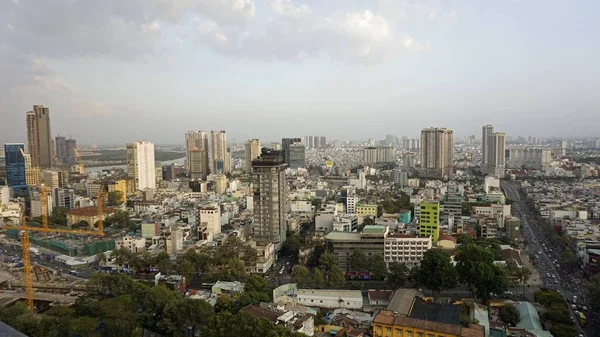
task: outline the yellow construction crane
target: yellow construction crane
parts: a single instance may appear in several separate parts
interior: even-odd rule
[[[30,257],[30,243],[29,232],[35,232],[82,235],[96,235],[102,237],[104,236],[103,207],[103,200],[104,194],[102,190],[98,193],[99,198],[97,202],[98,210],[98,230],[74,230],[53,228],[49,228],[48,223],[48,201],[47,188],[43,184],[39,186],[40,192],[40,198],[42,214],[42,227],[29,227],[27,224],[27,219],[24,213],[23,213],[21,226],[5,226],[4,229],[15,229],[21,231],[22,257],[24,276],[24,282],[26,290],[27,303],[30,310],[34,310],[33,296],[32,267]],[[76,149],[73,148],[78,158],[80,157]],[[21,149],[21,154],[25,157],[24,153]]]
[[[27,219],[24,214],[22,217],[22,222],[21,226],[5,226],[4,229],[13,229],[20,230],[21,232],[22,257],[24,277],[24,282],[26,290],[27,303],[30,310],[34,310],[33,296],[32,267],[30,257],[30,243],[29,232],[35,231],[39,232],[50,233],[75,234],[82,235],[96,235],[102,237],[104,236],[102,216],[98,222],[98,231],[90,230],[76,230],[60,229],[44,227],[29,227],[27,224]]]

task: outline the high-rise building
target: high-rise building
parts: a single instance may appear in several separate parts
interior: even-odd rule
[[[206,161],[205,151],[198,148],[194,148],[189,151],[189,168],[190,178],[195,180],[199,179],[204,180],[206,179],[208,173],[206,171],[207,166]]]
[[[226,161],[227,161],[227,145],[226,132],[223,130],[218,131],[214,130],[210,132],[211,154],[211,173],[218,174],[224,174],[229,173]]]
[[[256,159],[260,156],[261,152],[261,144],[259,139],[252,139],[245,142],[244,163],[244,171],[251,172],[252,168],[252,161]]]
[[[482,126],[482,171],[487,174],[501,178],[504,177],[505,165],[505,134],[494,132],[493,126],[489,125]]]
[[[66,141],[66,137],[61,136],[57,136],[56,138],[55,136],[55,151],[56,159],[61,163],[66,163],[67,149]]]
[[[436,244],[439,238],[440,224],[440,206],[439,202],[429,201],[427,202],[422,202],[417,206],[420,208],[419,223],[419,234],[424,235],[431,236],[433,244]]]
[[[283,138],[281,143],[282,145],[283,159],[285,163],[289,166],[290,164],[290,146],[293,144],[297,143],[301,143],[302,140],[299,138]]]
[[[394,147],[365,147],[363,150],[363,165],[367,166],[368,165],[373,165],[391,163],[395,162],[395,156],[396,152]]]
[[[267,149],[262,149],[260,157],[252,162],[252,167],[254,179],[253,189],[254,217],[252,231],[254,239],[259,242],[269,243],[273,242],[277,249],[280,249],[286,238],[287,225],[286,218],[287,187],[285,179],[285,171],[286,165],[282,158],[282,154],[278,151]]]
[[[307,140],[306,145],[308,149],[314,149],[315,147],[314,140],[313,136],[306,136]]]
[[[5,156],[6,174],[7,185],[14,190],[24,191],[27,189],[26,176],[26,168],[25,159],[23,155],[24,147],[24,143],[9,143],[4,145]]]
[[[189,173],[190,169],[190,152],[195,148],[199,149],[203,152],[205,157],[203,161],[205,164],[201,171],[208,175],[210,165],[209,156],[209,144],[208,133],[200,130],[192,130],[185,133],[185,137],[186,153],[186,169]]]
[[[135,183],[135,189],[139,191],[156,188],[156,177],[154,144],[150,142],[137,142],[133,143],[128,143],[126,147],[127,151],[126,159],[128,176],[134,179]]]
[[[163,180],[168,181],[175,179],[176,174],[175,171],[175,165],[173,164],[169,165],[162,166],[162,178]]]
[[[39,167],[32,167],[31,160],[31,155],[25,152],[24,156],[25,164],[26,180],[26,184],[29,186],[35,186],[39,185],[40,181],[40,177],[41,175]]]
[[[288,156],[289,162],[288,164],[290,168],[295,169],[302,168],[306,168],[306,163],[305,146],[298,142],[290,145],[288,149],[289,153]]]
[[[72,209],[75,208],[75,193],[73,189],[56,188],[53,192],[54,197],[53,199],[54,203],[54,207],[64,207],[68,209]]]
[[[453,140],[453,131],[446,128],[429,128],[421,130],[421,159],[420,176],[441,179],[449,178],[453,170],[453,153],[454,149]]]
[[[415,168],[416,166],[416,162],[415,153],[409,152],[403,154],[403,167],[406,168]]]
[[[65,156],[66,161],[65,163],[70,165],[73,164],[77,163],[77,158],[75,153],[75,149],[77,148],[76,140],[71,138],[67,139],[66,140],[66,158]]]
[[[320,136],[320,148],[325,148],[327,147],[327,143],[326,138],[325,136]]]
[[[39,105],[33,105],[33,111],[27,112],[26,117],[27,131],[28,153],[31,154],[32,166],[42,168],[49,168],[52,166],[53,156],[53,144],[52,144],[49,112],[49,108]]]

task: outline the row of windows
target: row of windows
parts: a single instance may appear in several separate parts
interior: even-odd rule
[[[429,333],[416,332],[416,333],[412,330],[405,330],[406,334],[407,337],[435,337],[437,336],[436,335]],[[399,328],[395,328],[395,332],[396,336],[403,336],[402,333],[403,333],[403,329]],[[382,332],[382,327],[380,326],[376,326],[376,332],[380,337]],[[385,327],[386,331],[389,337],[390,336],[391,336],[392,331],[392,327]],[[440,334],[436,337],[447,337],[445,336]]]

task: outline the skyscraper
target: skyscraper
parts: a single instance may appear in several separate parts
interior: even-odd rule
[[[26,170],[25,159],[22,152],[24,149],[24,143],[9,143],[4,145],[7,183],[8,187],[20,191],[25,191],[27,187],[26,180]]]
[[[227,145],[226,132],[223,130],[218,131],[214,130],[210,133],[211,152],[209,158],[211,158],[211,173],[216,174],[224,174],[229,173],[226,161],[227,161]]]
[[[254,210],[254,218],[252,231],[254,239],[258,242],[268,243],[273,242],[278,250],[280,249],[286,237],[287,226],[286,217],[286,210],[287,188],[285,177],[285,170],[286,166],[279,151],[272,150],[264,148],[261,152],[261,156],[252,162],[252,170],[254,178],[253,190]]]
[[[66,137],[61,136],[57,136],[54,143],[55,145],[55,151],[56,159],[61,163],[66,163],[67,148],[66,141]]]
[[[482,128],[482,165],[483,163],[482,169],[485,169],[485,166],[488,165],[489,161],[489,146],[488,148],[489,137],[493,132],[493,126],[491,125],[484,125]]]
[[[26,113],[27,134],[27,147],[28,151],[31,155],[32,163],[32,167],[49,168],[52,166],[53,154],[53,147],[51,137],[50,121],[48,108],[40,105],[34,105],[33,110]]]
[[[283,158],[284,162],[289,166],[290,162],[290,146],[293,144],[297,143],[301,143],[302,140],[299,138],[283,138],[281,144],[282,144]]]
[[[288,166],[293,169],[306,168],[306,163],[305,146],[299,142],[295,142],[297,143],[290,144],[288,150],[288,157],[289,161]]]
[[[252,168],[252,161],[256,159],[260,156],[261,152],[261,144],[259,139],[252,139],[245,142],[244,163],[244,171],[251,172]]]
[[[185,136],[186,154],[186,169],[189,173],[190,169],[190,152],[196,148],[203,151],[205,157],[203,161],[205,164],[201,171],[208,175],[209,167],[209,146],[208,133],[200,130],[193,130],[186,132]]]
[[[126,159],[127,165],[127,172],[129,177],[134,178],[136,190],[140,191],[148,189],[156,189],[156,177],[154,144],[150,142],[136,142],[134,143],[128,143],[126,147],[127,151]]]
[[[324,136],[320,136],[320,147],[322,148],[326,148],[327,146],[326,137]]]
[[[195,180],[198,179],[205,180],[207,176],[206,168],[207,166],[206,160],[205,151],[198,148],[194,148],[189,151],[189,168],[190,178]]]
[[[504,177],[505,165],[505,134],[503,133],[494,132],[493,126],[489,125],[485,125],[482,129],[482,172],[500,178]]]
[[[70,139],[66,139],[66,164],[75,164],[77,161],[76,155],[74,151],[77,147],[76,140],[74,139],[68,138]]]
[[[421,161],[420,176],[441,179],[449,178],[453,170],[453,131],[446,128],[428,128],[421,131]]]

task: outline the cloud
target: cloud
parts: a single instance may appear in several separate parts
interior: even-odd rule
[[[206,45],[224,54],[268,60],[301,60],[307,57],[324,55],[341,62],[366,64],[382,62],[404,52],[429,50],[429,44],[420,42],[406,34],[399,34],[393,24],[381,15],[369,10],[329,13],[322,14],[314,11],[305,4],[297,4],[289,0],[269,0],[267,4],[272,16],[264,31],[250,33],[249,31],[221,25],[213,21],[201,23],[198,28],[199,40]]]

